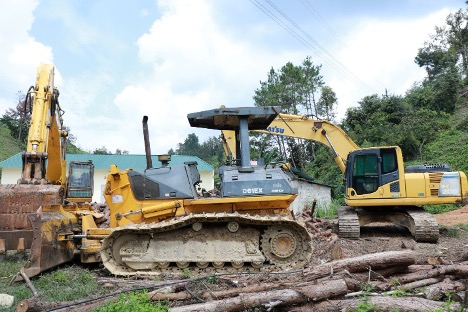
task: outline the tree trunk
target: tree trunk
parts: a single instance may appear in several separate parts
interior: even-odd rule
[[[307,300],[305,296],[296,291],[288,289],[283,290],[278,290],[249,294],[242,294],[238,297],[225,299],[190,305],[172,308],[168,311],[175,312],[187,312],[195,311],[216,312],[221,311],[226,312],[239,311],[243,311],[250,308],[262,306],[263,307],[268,308],[273,305],[273,306],[298,303]]]
[[[361,272],[368,271],[370,267],[373,270],[383,269],[396,266],[405,267],[415,263],[415,253],[411,250],[407,250],[403,251],[394,251],[369,254],[357,257],[339,260],[328,263],[305,270],[304,275],[306,280],[313,280],[328,275],[332,275],[336,272],[346,270],[351,273],[356,272]]]
[[[314,285],[311,284],[293,289],[274,290],[259,292],[241,293],[237,297],[213,301],[174,308],[170,310],[174,312],[197,311],[242,311],[253,307],[257,307],[261,306],[265,308],[269,308],[273,305],[275,306],[295,304],[309,300],[316,301],[322,300],[342,295],[348,292],[348,288],[346,282],[341,279],[321,283]]]
[[[368,311],[390,311],[409,312],[432,311],[447,310],[447,303],[429,300],[428,299],[413,297],[402,297],[380,296],[370,296],[372,297],[340,300],[331,300],[325,301],[315,304],[311,304],[292,310],[296,312],[303,311],[317,311],[326,312],[357,310],[364,305],[372,309]],[[451,311],[459,311],[461,307],[458,303],[450,305]]]

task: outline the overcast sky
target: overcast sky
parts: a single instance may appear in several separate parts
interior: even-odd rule
[[[16,106],[19,91],[25,93],[30,85],[34,85],[37,66],[41,62],[53,63],[56,68],[55,83],[60,92],[60,104],[65,111],[64,122],[77,139],[77,145],[88,151],[104,146],[113,152],[118,148],[137,154],[144,153],[141,121],[144,115],[148,115],[152,154],[161,154],[183,142],[189,133],[196,133],[202,142],[210,136],[218,136],[217,130],[191,129],[186,117],[189,113],[220,107],[253,106],[253,93],[267,77],[270,68],[280,69],[287,61],[299,65],[308,55],[316,65],[322,65],[323,80],[336,92],[339,101],[338,116],[343,117],[348,107],[355,106],[365,95],[390,93],[403,95],[413,83],[424,78],[424,71],[413,62],[417,51],[434,31],[435,26],[443,26],[448,14],[466,6],[464,0],[395,0],[391,1],[357,0],[142,0],[135,1],[109,0],[96,1],[92,0],[1,0],[0,8],[0,113]]]

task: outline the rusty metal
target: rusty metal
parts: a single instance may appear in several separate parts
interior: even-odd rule
[[[151,151],[149,138],[148,123],[147,125],[148,118],[149,117],[145,116],[143,118],[142,124],[143,122],[143,132],[145,148],[145,152],[147,165],[147,169],[151,168],[153,167],[152,162],[151,155]]]
[[[53,205],[62,203],[64,191],[62,186],[55,185],[46,185],[12,184],[8,185],[2,185],[0,188],[0,239],[5,239],[5,250],[16,250],[24,239],[24,248],[29,249],[32,243],[33,231],[28,219],[28,214],[36,212],[41,205]]]
[[[65,211],[61,205],[54,205],[52,206],[45,206],[40,208],[37,213],[32,213],[29,216],[33,231],[33,241],[31,247],[30,255],[28,260],[24,267],[25,274],[29,277],[35,276],[44,271],[60,264],[68,262],[74,258],[76,249],[78,250],[72,239],[74,229],[78,223],[77,217],[73,214]],[[22,276],[18,275],[15,281],[22,281]]]

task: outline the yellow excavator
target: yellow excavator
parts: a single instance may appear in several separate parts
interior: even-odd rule
[[[279,108],[271,107],[273,111],[277,112],[277,117],[265,128],[256,132],[309,140],[323,144],[331,150],[335,161],[343,174],[345,190],[345,201],[347,206],[340,207],[338,212],[339,224],[339,236],[347,238],[359,238],[361,226],[376,222],[389,222],[406,227],[412,234],[417,242],[437,242],[439,235],[438,225],[434,217],[419,206],[431,204],[468,204],[468,186],[466,174],[462,172],[452,172],[447,165],[433,164],[405,166],[403,161],[402,150],[397,146],[389,146],[365,148],[359,148],[340,127],[326,120],[315,120],[304,116],[279,113]],[[225,149],[236,152],[236,144],[234,132],[224,131],[223,136],[225,143]]]
[[[50,64],[40,64],[37,69],[36,84],[29,88],[25,100],[25,108],[31,114],[26,151],[22,152],[22,172],[17,184],[0,185],[0,255],[12,251],[23,251],[30,248],[33,241],[33,227],[28,219],[29,215],[36,212],[42,205],[59,205],[71,203],[75,206],[91,202],[93,187],[93,164],[89,162],[70,162],[68,178],[66,172],[67,163],[65,159],[67,131],[64,129],[62,117],[64,113],[59,104],[59,91],[54,85],[54,66]]]

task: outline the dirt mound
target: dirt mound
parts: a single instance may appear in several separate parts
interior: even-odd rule
[[[439,225],[443,225],[448,226],[460,224],[468,224],[468,205],[465,206],[459,209],[445,213],[435,215],[435,217]]]

